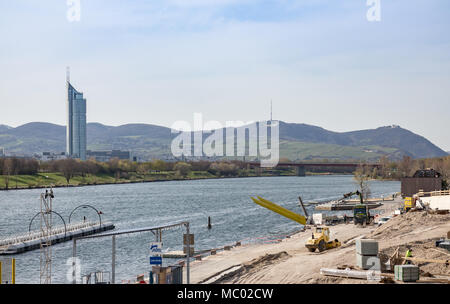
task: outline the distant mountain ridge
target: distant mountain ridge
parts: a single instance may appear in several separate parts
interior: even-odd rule
[[[375,160],[384,155],[394,159],[399,159],[404,155],[408,155],[414,158],[440,157],[448,154],[425,138],[410,131],[397,126],[380,127],[376,129],[362,130],[342,133],[330,131],[320,127],[305,124],[287,123],[280,120],[280,157],[286,157],[293,160],[320,159],[356,159]],[[173,136],[170,128],[148,124],[127,124],[119,126],[109,126],[98,123],[87,123],[87,130],[88,150],[110,150],[114,149],[131,150],[133,154],[145,158],[163,158],[171,156],[170,147]],[[40,153],[44,151],[58,152],[65,151],[65,126],[41,122],[33,122],[14,128],[0,125],[0,147],[5,148],[6,152],[25,154]]]
[[[0,124],[0,132],[8,130],[12,128],[12,127],[6,125]]]

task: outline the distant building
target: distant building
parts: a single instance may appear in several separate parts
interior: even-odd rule
[[[40,160],[45,161],[50,161],[55,160],[66,159],[67,157],[66,153],[64,152],[57,153],[49,152],[43,152],[41,156],[40,154]]]
[[[124,160],[131,160],[131,155],[130,151],[113,150],[111,151],[95,151],[87,150],[86,154],[88,159],[93,157],[96,161],[103,162],[107,162],[112,159],[116,158]]]
[[[5,155],[4,148],[2,147],[0,147],[0,157],[4,157]]]
[[[67,155],[74,158],[78,158],[82,160],[86,160],[86,99],[83,98],[83,93],[78,92],[70,83],[69,79],[67,79],[67,91],[68,95],[67,100],[67,125],[66,148]]]

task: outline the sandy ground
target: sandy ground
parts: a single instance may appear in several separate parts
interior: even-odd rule
[[[380,252],[386,254],[392,254],[396,248],[400,246],[400,252],[402,256],[406,250],[405,244],[413,244],[413,256],[417,257],[439,259],[450,259],[450,255],[444,250],[434,248],[434,241],[446,235],[450,228],[450,215],[427,214],[426,212],[411,212],[394,218],[378,228],[376,226],[358,227],[352,224],[341,224],[330,227],[331,237],[337,239],[342,242],[342,247],[321,252],[310,253],[303,244],[311,236],[311,230],[307,229],[277,243],[271,244],[260,244],[235,247],[228,251],[221,251],[214,255],[204,257],[201,261],[195,261],[191,263],[191,283],[239,283],[250,284],[271,283],[275,284],[296,283],[368,283],[364,280],[358,280],[327,277],[320,275],[320,268],[334,268],[345,265],[356,266],[355,247],[355,238],[373,238],[379,241]],[[450,267],[444,264],[420,265],[427,272],[450,274]],[[398,207],[397,203],[383,205],[384,210],[389,213]]]

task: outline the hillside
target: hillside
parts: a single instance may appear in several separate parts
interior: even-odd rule
[[[288,124],[280,121],[280,138],[290,140],[317,143],[322,143],[345,146],[361,147],[365,147],[370,150],[377,147],[392,148],[398,149],[401,153],[417,158],[444,156],[446,152],[439,148],[423,137],[409,131],[398,126],[390,126],[374,129],[340,133],[329,131],[322,128],[303,124]]]
[[[356,159],[375,160],[384,155],[394,159],[400,159],[404,154],[415,158],[446,156],[448,154],[423,137],[397,126],[385,127],[374,129],[340,133],[331,131],[315,126],[301,124],[287,123],[280,121],[280,157],[286,157],[293,160],[324,159]],[[118,126],[108,126],[97,123],[89,123],[87,127],[88,139],[88,150],[109,150],[113,149],[130,150],[136,155],[146,158],[169,157],[172,134],[170,128],[147,124],[129,124]],[[60,152],[65,150],[65,126],[39,122],[33,122],[14,128],[0,125],[0,145],[9,153],[29,154],[47,151]]]
[[[0,124],[0,132],[6,131],[12,128],[9,126]]]

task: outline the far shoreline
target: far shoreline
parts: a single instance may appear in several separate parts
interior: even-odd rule
[[[294,177],[297,175],[256,175],[254,176],[231,176],[209,177],[203,177],[181,178],[162,179],[148,180],[128,180],[112,182],[89,183],[85,184],[83,183],[77,184],[55,185],[24,186],[14,187],[7,188],[9,189],[1,188],[0,187],[0,191],[8,191],[31,190],[36,189],[59,188],[74,188],[91,186],[114,185],[132,184],[143,183],[163,182],[176,181],[189,181],[217,179],[244,178],[274,177]],[[354,174],[338,173],[308,173],[305,175],[309,177],[320,176],[339,176],[352,175]]]

